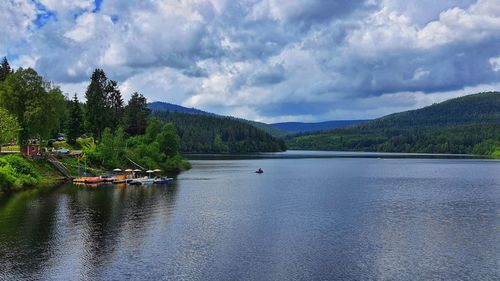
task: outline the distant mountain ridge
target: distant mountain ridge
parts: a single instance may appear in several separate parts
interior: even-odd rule
[[[148,108],[152,111],[154,112],[159,111],[174,112],[183,113],[195,114],[206,115],[215,115],[215,114],[204,111],[194,108],[189,108],[174,104],[165,102],[151,102],[153,103],[148,103]]]
[[[270,124],[233,117],[228,117],[251,125],[270,134],[275,137],[282,138],[292,134],[301,133],[314,132],[333,129],[357,124],[365,122],[370,120],[347,120],[329,121],[312,123],[300,122],[286,122]],[[219,115],[194,108],[190,108],[170,103],[157,101],[148,104],[148,108],[154,113],[157,112],[171,112],[193,114],[210,116],[227,117],[225,116]]]
[[[311,134],[306,133],[299,136],[287,138],[287,146],[291,149],[336,150],[396,152],[441,153],[451,153],[493,155],[496,150],[500,148],[500,92],[485,92],[452,99],[419,109],[396,113],[360,124],[319,133]]]
[[[334,121],[314,122],[311,123],[303,122],[287,122],[275,123],[269,124],[273,127],[286,131],[294,133],[319,132],[317,131],[331,130],[336,128],[349,126],[358,124],[366,122],[371,120],[338,120]]]
[[[204,111],[194,108],[189,108],[174,104],[165,102],[153,102],[148,104],[148,107],[153,113],[158,112],[171,112],[192,114],[210,116],[218,117],[223,118],[231,118],[240,122],[246,123],[263,131],[270,134],[274,137],[283,137],[291,133],[290,132],[279,129],[265,123],[233,117],[224,116]]]

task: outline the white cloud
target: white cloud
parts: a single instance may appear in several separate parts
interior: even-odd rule
[[[134,90],[145,94],[150,101],[157,100],[198,107],[204,110],[261,120],[276,121],[301,119],[305,121],[372,117],[425,104],[427,97],[438,97],[440,93],[460,89],[476,90],[475,85],[495,85],[499,80],[500,60],[497,47],[500,41],[498,0],[462,0],[390,0],[356,1],[303,0],[295,1],[261,0],[239,1],[217,0],[172,0],[138,1],[104,0],[99,12],[93,12],[94,2],[83,0],[68,1],[40,0],[47,9],[55,12],[57,20],[51,19],[36,28],[33,23],[39,13],[31,0],[0,1],[0,24],[5,27],[0,38],[0,55],[8,54],[14,66],[34,66],[45,77],[58,83],[68,92],[83,95],[91,72],[98,67],[104,69],[109,78],[116,80],[127,99]]]
[[[30,35],[29,29],[33,26],[32,22],[36,19],[37,14],[35,5],[31,1],[15,0],[4,0],[0,2],[0,24],[1,28],[0,45],[0,53],[5,53],[9,51],[14,51],[12,46],[16,44],[21,40],[26,40]]]
[[[92,13],[85,13],[78,17],[75,24],[74,28],[68,31],[64,35],[65,37],[74,41],[78,43],[83,43],[93,38],[100,33],[101,34],[106,33],[108,25],[109,26],[113,24],[109,17],[106,17],[98,14]]]
[[[458,41],[476,41],[491,36],[497,36],[500,29],[500,6],[497,0],[479,0],[478,2],[467,9],[453,8],[445,11],[440,14],[438,21],[433,21],[420,30],[418,36],[418,45],[422,48],[429,48],[440,45]]]
[[[491,59],[490,57],[489,62],[493,70],[496,72],[500,71],[500,56],[492,58]]]
[[[408,17],[386,8],[382,9],[365,19],[361,24],[361,28],[353,31],[347,38],[349,52],[354,52],[363,55],[373,56],[383,52],[388,52],[404,48],[413,48],[416,42],[418,31],[418,27],[412,23]]]
[[[72,15],[75,11],[84,10],[91,10],[94,6],[94,0],[39,0],[40,3],[45,6],[45,8],[58,14],[58,16],[65,16]]]
[[[427,49],[442,45],[460,41],[471,42],[494,36],[498,36],[500,31],[500,17],[499,4],[497,0],[479,0],[477,3],[467,8],[452,7],[441,12],[438,19],[427,23],[422,28],[412,19],[399,11],[390,9],[391,5],[382,7],[379,11],[364,19],[360,23],[360,27],[349,34],[347,41],[350,49],[364,55],[375,55],[396,50],[403,48],[410,49],[422,48]]]
[[[428,76],[430,73],[430,71],[426,70],[423,68],[417,68],[414,73],[413,78],[413,80],[419,80],[424,77]]]

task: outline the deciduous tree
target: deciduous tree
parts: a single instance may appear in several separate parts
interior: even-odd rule
[[[0,84],[0,106],[6,109],[17,118],[21,129],[18,136],[18,141],[23,147],[30,138],[46,138],[54,128],[58,127],[59,121],[64,111],[64,97],[59,89],[44,80],[38,75],[36,71],[30,68],[26,69],[20,68],[13,73],[7,76],[6,80]]]
[[[16,118],[12,115],[6,110],[2,108],[0,108],[0,145],[4,143],[9,142],[16,138],[18,133],[19,133],[19,125]],[[0,147],[0,152],[1,150],[1,145]]]

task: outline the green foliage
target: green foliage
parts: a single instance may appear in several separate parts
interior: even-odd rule
[[[9,156],[0,157],[0,191],[7,192],[29,186],[35,186],[41,182],[42,177],[37,171],[33,164],[28,160],[25,159],[18,155],[7,155]]]
[[[135,162],[144,167],[153,169],[155,168],[159,168],[165,171],[169,171],[182,170],[191,168],[191,165],[179,155],[180,139],[175,128],[172,123],[167,123],[161,126],[157,119],[151,118],[148,123],[145,135],[132,137],[127,140],[127,145],[129,149],[129,153],[128,156]]]
[[[99,138],[101,134],[106,126],[106,121],[108,117],[108,113],[106,109],[107,102],[106,89],[108,81],[106,75],[102,69],[96,69],[92,74],[90,83],[86,91],[85,96],[87,101],[85,108],[85,126],[94,136]]]
[[[69,104],[69,109],[68,117],[66,121],[66,135],[69,143],[75,144],[78,137],[82,134],[83,130],[83,118],[81,106],[75,93],[73,100]]]
[[[156,112],[152,115],[162,121],[173,123],[177,129],[180,139],[180,151],[190,153],[233,153],[256,152],[266,152],[285,151],[286,147],[283,141],[279,140],[264,132],[246,123],[237,120],[233,118],[225,117],[201,115],[190,114],[171,112]]]
[[[89,159],[94,162],[104,167],[117,167],[121,165],[124,161],[125,151],[126,147],[125,133],[122,128],[118,128],[114,134],[109,127],[103,131],[101,140],[99,144],[94,148],[90,149],[90,151],[87,151]]]
[[[105,127],[116,128],[121,124],[124,109],[123,106],[123,100],[116,81],[110,80],[109,81],[102,69],[96,69],[91,76],[90,82],[85,95],[87,101],[85,108],[85,121],[86,127],[95,137],[100,138]]]
[[[73,149],[73,147],[65,141],[58,141],[53,143],[52,142],[52,147],[55,149],[65,148],[71,150]]]
[[[121,124],[124,111],[124,103],[116,81],[110,80],[107,85],[106,90],[107,105],[109,113],[108,119],[109,126],[113,128],[117,128]]]
[[[421,109],[394,114],[358,125],[336,129],[332,131],[318,134],[303,134],[289,138],[287,144],[291,149],[378,151],[388,152],[449,153],[465,154],[472,153],[486,155],[492,155],[499,145],[500,139],[500,93],[493,92],[472,95],[450,100]]]
[[[248,120],[236,118],[236,120],[246,123],[263,131],[277,138],[281,138],[286,136],[292,134],[292,132],[273,127],[274,126],[265,123]]]
[[[64,97],[59,89],[51,86],[51,84],[45,81],[32,68],[24,69],[20,68],[12,74],[8,75],[4,82],[0,84],[0,106],[6,109],[16,117],[22,130],[19,131],[19,143],[23,145],[31,138],[36,138],[41,137],[46,139],[52,130],[57,127],[65,109]]]
[[[0,107],[0,144],[1,144],[12,141],[15,138],[19,132],[20,128],[16,118],[12,115],[6,110]]]
[[[2,61],[0,65],[0,82],[4,81],[6,79],[8,75],[12,73],[12,70],[10,66],[6,57],[3,57]]]
[[[95,148],[95,146],[94,139],[90,137],[88,138],[78,138],[76,139],[76,143],[84,150],[89,150],[87,149]]]
[[[141,135],[145,133],[148,123],[148,119],[151,111],[147,107],[147,99],[143,95],[136,92],[131,97],[125,109],[123,121],[125,129],[128,134],[132,136]]]
[[[164,153],[168,157],[172,157],[178,154],[180,146],[180,139],[173,124],[167,122],[163,127],[160,133],[157,135],[155,140],[158,144],[162,153]]]
[[[190,164],[179,155],[179,137],[174,126],[170,124],[161,125],[156,119],[149,120],[145,135],[134,136],[127,138],[125,132],[122,128],[117,129],[114,133],[108,127],[104,130],[101,140],[97,146],[89,146],[84,150],[87,160],[91,163],[95,165],[107,168],[125,167],[134,165],[130,160],[146,168],[151,169],[159,168],[165,171],[170,171],[186,169],[190,168]]]

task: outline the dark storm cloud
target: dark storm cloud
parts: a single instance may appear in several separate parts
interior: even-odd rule
[[[280,103],[276,103],[264,104],[258,107],[257,111],[260,115],[274,117],[285,115],[321,115],[327,112],[332,109],[332,104],[327,103],[315,102],[282,102]]]
[[[33,66],[48,79],[61,84],[84,84],[95,67],[103,68],[111,79],[118,80],[126,92],[141,91],[152,100],[164,100],[249,118],[278,120],[282,116],[320,116],[325,119],[333,112],[349,112],[349,116],[388,113],[399,108],[410,108],[432,100],[424,98],[441,92],[458,91],[466,88],[500,84],[500,11],[496,0],[434,0],[371,0],[367,1],[329,0],[291,1],[269,0],[236,1],[226,0],[185,0],[103,1],[96,10],[94,1],[81,0],[63,3],[51,0],[37,1],[44,4],[44,10],[58,20],[46,20],[41,26],[37,16],[41,11],[29,0],[20,0],[17,10],[12,7],[12,1],[0,2],[0,24],[5,27],[0,42],[0,51],[15,59],[14,65]]]
[[[348,82],[340,85],[330,90],[355,92],[359,95],[377,95],[405,91],[414,91],[431,92],[456,90],[468,85],[477,85],[481,83],[493,83],[499,81],[500,73],[492,70],[489,62],[490,58],[498,55],[499,38],[488,38],[479,44],[477,43],[471,44],[467,42],[459,44],[452,44],[429,50],[414,50],[402,51],[396,54],[388,53],[381,57],[367,59],[363,58],[352,58],[336,70],[344,76]]]

